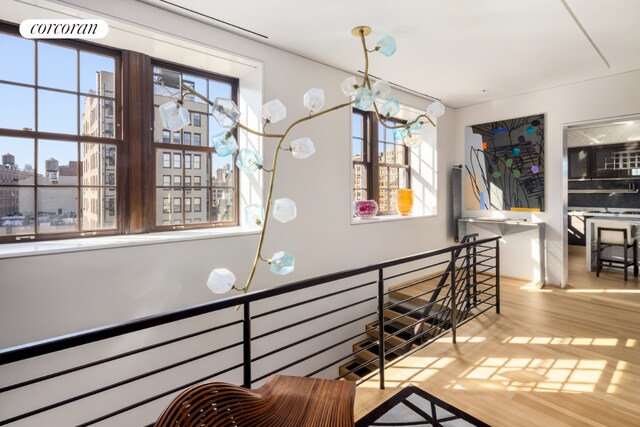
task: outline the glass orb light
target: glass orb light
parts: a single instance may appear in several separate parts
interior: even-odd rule
[[[304,138],[297,139],[291,142],[291,149],[293,157],[299,159],[304,159],[310,156],[315,153],[315,147],[311,139],[307,137],[302,137]]]
[[[408,132],[406,137],[403,140],[404,144],[407,146],[411,148],[415,148],[422,144],[423,140],[420,134],[416,132]]]
[[[295,260],[294,256],[284,251],[276,252],[269,261],[269,268],[272,273],[279,275],[285,275],[293,272],[294,270]]]
[[[286,117],[287,110],[285,106],[279,99],[275,99],[268,102],[263,105],[262,110],[262,117],[267,120],[271,123],[275,123],[282,120]]]
[[[211,137],[211,145],[216,149],[216,153],[221,157],[225,157],[230,155],[234,153],[238,149],[238,145],[236,140],[234,136],[229,132],[224,132],[217,135]]]
[[[416,132],[421,130],[423,126],[423,123],[419,121],[417,121],[409,126],[409,130],[412,132]]]
[[[389,97],[391,93],[391,87],[389,83],[383,80],[379,80],[373,85],[372,89],[376,98],[380,98],[385,99],[389,98]]]
[[[381,106],[380,113],[384,116],[388,117],[392,117],[400,111],[400,105],[399,103],[396,99],[392,98],[388,100]]]
[[[395,53],[396,49],[396,41],[392,36],[386,35],[377,42],[376,46],[376,50],[382,54],[389,57]]]
[[[207,283],[208,288],[214,293],[218,294],[222,294],[227,292],[231,290],[236,280],[235,275],[229,270],[225,268],[217,268],[212,271],[209,276]]]
[[[365,87],[362,87],[356,91],[355,98],[355,104],[356,108],[366,111],[370,108],[375,100],[375,97],[373,91]]]
[[[396,142],[399,142],[404,140],[408,133],[408,129],[406,127],[402,127],[394,130],[394,138]]]
[[[163,128],[165,128],[171,131],[177,131],[190,124],[190,113],[185,107],[178,103],[173,101],[170,101],[159,106],[159,112]]]
[[[437,101],[431,104],[427,107],[426,112],[427,116],[433,119],[441,116],[444,115],[445,111],[445,106],[441,103]]]
[[[324,90],[317,88],[313,88],[306,92],[303,99],[305,108],[307,108],[311,113],[315,113],[321,110],[324,105]]]
[[[240,114],[239,110],[233,100],[222,98],[216,98],[213,103],[211,107],[211,113],[222,127],[230,128],[235,126],[239,120]]]
[[[249,226],[262,226],[264,222],[264,209],[262,205],[257,204],[253,204],[245,207],[245,215],[246,221]]]
[[[346,96],[354,96],[358,88],[358,84],[356,78],[352,76],[345,79],[340,85],[341,89]]]
[[[273,204],[273,217],[277,220],[282,223],[286,223],[291,221],[295,219],[297,215],[297,209],[296,205],[294,201],[288,198],[281,198],[275,200]]]
[[[238,155],[236,160],[236,164],[238,168],[245,172],[249,174],[253,173],[259,169],[263,168],[263,160],[259,153],[253,150],[249,149],[241,149]]]

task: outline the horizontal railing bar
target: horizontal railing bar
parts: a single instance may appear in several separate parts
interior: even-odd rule
[[[212,378],[242,367],[242,363],[238,364],[212,374],[206,376],[157,395],[148,398],[100,417],[86,422],[77,426],[78,427],[84,427],[95,424],[141,406],[176,392],[181,391],[187,388]]]
[[[394,352],[399,348],[404,346],[409,343],[413,342],[417,336],[421,336],[427,333],[435,328],[440,329],[447,329],[443,327],[447,322],[445,316],[439,317],[440,314],[446,314],[443,312],[437,312],[435,315],[430,317],[435,319],[440,320],[440,323],[434,324],[428,324],[431,326],[429,329],[411,337],[395,347],[386,351],[386,353],[390,353]],[[411,326],[406,327],[396,333],[385,336],[385,341],[392,337],[397,335],[405,330]],[[420,322],[416,322],[413,326],[414,326]]]
[[[94,342],[153,327],[244,304],[300,290],[386,268],[443,254],[473,246],[498,240],[500,236],[488,238],[408,256],[376,264],[324,275],[272,288],[234,296],[196,305],[167,313],[157,314],[120,323],[108,325],[83,331],[16,346],[0,350],[0,366],[9,363],[89,343]]]
[[[458,325],[458,326],[462,326],[463,325],[486,312],[496,306],[495,302],[491,304],[487,307],[476,313],[472,313],[474,314],[468,318],[461,321]],[[492,298],[488,298],[484,301],[491,299]],[[494,297],[496,296],[491,296]]]
[[[399,287],[395,287],[392,289],[387,290],[389,291],[384,292],[384,295],[388,295],[392,293],[401,291],[408,288],[416,286],[420,284],[428,282],[432,280],[440,278],[446,274],[446,272],[443,272],[432,276],[428,276],[415,279],[408,283]]]
[[[314,371],[304,376],[310,377],[334,365],[351,357],[376,345],[379,345],[379,342],[376,340],[370,344],[366,346],[355,352],[351,352],[345,356],[342,357]],[[347,340],[340,343],[341,344],[348,341]]]
[[[262,313],[256,315],[251,317],[252,320],[258,319],[262,317],[266,316],[282,311],[313,302],[330,297],[343,293],[361,288],[373,284],[377,284],[377,281],[372,281],[366,283],[349,288],[338,291],[328,294],[322,295],[318,297],[275,309]]]
[[[360,336],[365,334],[365,332],[360,332],[360,333],[345,339],[333,345],[320,350],[288,364],[284,366],[269,373],[252,380],[252,382],[257,382],[268,377],[269,376],[276,373],[316,356],[338,346],[357,338]],[[353,353],[349,353],[344,359],[351,357]],[[313,375],[318,372],[314,372],[314,373],[306,375],[307,377]],[[327,369],[323,368],[320,370]]]
[[[452,330],[448,329],[449,330],[444,330],[439,334],[430,338],[423,343],[416,346],[416,348],[411,349],[407,352],[403,354],[399,357],[391,361],[385,365],[385,369],[393,366],[402,360],[411,355],[422,349],[429,344],[443,337],[448,334]],[[420,338],[420,335],[415,337],[416,338]]]
[[[496,249],[495,246],[490,246],[482,244],[487,242],[482,242],[476,245],[478,247],[493,249],[495,250]],[[496,237],[500,238],[503,236],[498,236]],[[497,238],[496,240],[498,240]],[[480,242],[479,240],[478,242]]]
[[[0,421],[0,425],[26,418],[78,401],[110,390],[168,370],[218,353],[238,346],[243,342],[239,342],[221,348],[168,365],[164,367],[155,369],[96,389],[79,395],[74,396],[52,404],[44,406],[20,415],[16,416],[9,420]]]
[[[487,259],[480,260],[475,263],[477,265],[492,265],[487,263],[492,260],[496,260],[496,257],[494,256],[489,256],[491,257],[487,257]]]
[[[375,357],[369,360],[358,365],[357,366],[356,368],[352,369],[345,373],[336,377],[335,376],[335,380],[339,380],[356,371],[368,365],[374,363],[377,359],[378,361],[378,356]]]
[[[481,255],[487,252],[495,252],[495,247],[483,247],[483,249],[481,250],[476,250],[475,255],[478,256],[480,255],[485,256],[491,256],[489,255]],[[470,254],[472,256],[475,254],[471,251]],[[495,254],[494,255],[495,257]]]
[[[487,283],[488,281],[496,279],[497,276],[494,275],[476,283],[475,285],[487,285]],[[492,285],[495,286],[495,284]]]
[[[494,266],[492,266],[480,271],[477,271],[476,273],[477,275],[481,275],[489,271],[494,270],[495,270],[496,267]]]
[[[437,311],[432,317],[431,315],[428,317],[424,319],[420,319],[408,325],[407,325],[393,333],[384,334],[386,335],[384,339],[386,342],[389,338],[397,336],[401,333],[421,323],[425,323],[426,321],[431,319],[438,315],[440,313],[444,313],[442,314],[446,313],[442,311]],[[389,324],[385,322],[385,326]]]
[[[435,326],[427,330],[415,335],[409,339],[404,341],[403,343],[399,344],[385,352],[385,354],[394,352],[399,349],[405,347],[409,344],[415,342],[415,341],[429,333],[431,330],[435,328]],[[446,332],[451,329],[447,329],[443,328],[438,328]],[[444,325],[443,321],[440,325]]]
[[[306,337],[300,340],[277,349],[263,354],[251,359],[251,362],[255,362],[270,356],[279,352],[283,351],[307,341],[311,340],[320,336],[338,329],[376,314],[375,312],[371,312],[359,317],[343,323],[332,327],[320,332]],[[369,332],[365,330],[364,333]]]
[[[297,322],[270,331],[259,335],[257,335],[251,338],[251,341],[254,341],[300,325],[326,316],[355,306],[363,303],[377,299],[377,296],[373,296],[339,308],[313,316]]]
[[[229,323],[182,336],[144,347],[115,355],[82,365],[32,379],[0,388],[0,393],[2,393],[39,382],[47,380],[88,368],[97,366],[109,362],[140,353],[180,341],[215,331],[220,329],[242,323],[241,319]]]
[[[414,313],[418,312],[422,310],[428,306],[431,305],[437,301],[433,301],[435,302],[429,302],[426,304],[415,308],[407,312],[395,317],[387,319],[384,324],[388,324],[394,322],[399,319],[405,317],[407,317]]]
[[[440,288],[436,288],[414,296],[401,300],[397,301],[384,307],[388,308],[392,308],[400,305],[406,302],[408,302],[417,298],[419,298],[428,294],[430,294],[438,290],[438,289],[442,290],[449,287],[449,284],[447,283]],[[437,301],[441,301],[441,299],[440,300],[436,300],[432,301],[435,303]]]
[[[389,280],[409,274],[435,267],[441,265],[449,263],[449,259],[445,260],[437,263],[407,271],[402,273],[400,273],[386,277],[384,277],[384,280]]]

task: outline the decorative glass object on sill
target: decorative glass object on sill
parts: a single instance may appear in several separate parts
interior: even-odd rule
[[[376,216],[378,212],[378,206],[375,200],[362,200],[354,202],[354,212],[355,216],[361,219],[366,220],[370,219]]]
[[[414,199],[413,189],[397,189],[396,210],[401,216],[406,216],[410,215],[413,207]]]
[[[389,57],[396,51],[396,40],[388,35],[381,38],[372,50],[367,47],[366,38],[372,31],[370,27],[360,26],[352,30],[352,34],[360,39],[365,60],[365,71],[360,82],[353,76],[347,77],[340,85],[342,92],[352,99],[324,110],[324,91],[316,87],[304,93],[303,104],[311,113],[293,122],[284,133],[270,133],[265,130],[251,129],[240,122],[240,111],[232,99],[216,98],[213,102],[185,83],[180,84],[180,100],[161,105],[160,112],[164,127],[172,131],[178,131],[191,122],[187,109],[180,105],[186,95],[195,96],[209,104],[211,113],[222,127],[235,128],[253,135],[277,140],[271,170],[265,169],[262,157],[254,150],[243,148],[237,153],[236,164],[241,171],[250,174],[259,170],[270,174],[265,206],[252,205],[245,208],[246,222],[251,225],[262,225],[256,252],[248,278],[243,289],[234,285],[236,278],[229,270],[218,268],[212,271],[207,283],[213,292],[225,292],[231,289],[248,292],[260,261],[266,262],[273,273],[280,275],[291,273],[294,269],[294,256],[285,252],[278,252],[269,260],[262,258],[262,249],[266,234],[269,215],[272,208],[274,218],[282,222],[291,221],[297,215],[295,203],[287,198],[281,198],[272,202],[280,150],[290,151],[295,159],[305,159],[315,152],[315,147],[310,138],[300,138],[292,141],[288,149],[282,148],[290,131],[300,124],[340,109],[354,106],[364,111],[373,110],[382,127],[394,131],[394,138],[411,146],[419,143],[419,131],[424,119],[435,127],[434,119],[444,114],[444,106],[437,101],[428,106],[425,112],[402,126],[386,120],[398,113],[399,103],[394,98],[384,102],[379,110],[375,101],[381,102],[391,96],[391,89],[387,81],[379,80],[373,85],[368,72],[369,54],[374,51]],[[277,99],[265,103],[262,109],[264,127],[286,118],[286,107]],[[213,138],[211,142],[220,155],[232,155],[239,147],[232,133],[229,131]],[[398,190],[399,211],[409,213],[413,202],[412,190]],[[365,201],[356,208],[360,217],[374,215],[378,205],[372,201]]]

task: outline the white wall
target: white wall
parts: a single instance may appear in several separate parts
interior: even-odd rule
[[[510,218],[530,218],[534,215],[547,223],[547,283],[559,285],[568,283],[567,273],[566,208],[567,193],[566,164],[566,146],[563,150],[562,128],[565,124],[633,114],[640,112],[640,70],[605,78],[565,86],[457,109],[455,119],[455,159],[459,162],[464,161],[465,145],[465,126],[540,113],[545,113],[545,212],[533,214],[506,213]],[[503,273],[523,277],[531,277],[531,270],[535,264],[533,257],[529,257],[522,263],[514,261],[503,268]],[[510,236],[505,239],[510,247],[522,248],[525,257],[532,252],[529,233]],[[477,215],[477,211],[466,211],[465,215]]]
[[[0,346],[4,347],[210,300],[213,296],[204,285],[209,272],[213,267],[226,266],[235,272],[241,284],[246,279],[257,241],[256,235],[153,245],[1,260],[2,277],[0,311]],[[438,216],[351,226],[351,170],[346,147],[350,146],[350,112],[345,109],[307,123],[294,130],[289,138],[308,136],[315,142],[317,153],[303,162],[283,155],[279,168],[274,197],[289,197],[297,202],[299,218],[287,225],[271,221],[264,253],[286,250],[296,255],[296,272],[283,278],[271,275],[264,266],[260,268],[254,286],[258,289],[356,266],[373,263],[449,244],[447,188],[455,112],[451,110],[439,120],[438,187]],[[118,0],[108,2],[79,0],[72,3],[127,20],[134,19],[147,29],[177,32],[183,37],[262,62],[264,69],[264,100],[279,98],[288,108],[288,119],[269,128],[273,133],[282,130],[293,119],[308,114],[302,105],[303,94],[311,87],[325,88],[326,106],[346,101],[338,86],[347,75],[343,72],[300,57],[137,2]],[[422,109],[430,102],[398,92],[399,101],[410,106]],[[273,139],[264,143],[266,165],[270,163],[274,150]],[[345,28],[345,42],[354,42],[354,55],[360,55],[360,46]],[[51,16],[52,12],[39,10],[37,16]]]
[[[81,251],[68,253],[0,259],[0,349],[11,346],[205,302],[214,298],[204,284],[212,268],[225,266],[235,272],[240,284],[246,280],[256,248],[258,235],[241,236]],[[437,185],[438,216],[356,225],[351,225],[350,111],[346,109],[304,124],[291,133],[290,138],[309,136],[315,142],[317,153],[303,162],[284,155],[279,165],[275,197],[289,197],[297,202],[298,218],[287,225],[271,221],[264,249],[267,256],[278,250],[286,250],[296,256],[296,272],[285,277],[271,275],[265,265],[260,266],[253,286],[254,290],[437,248],[451,244],[448,191],[455,111],[451,110],[438,121]],[[303,94],[311,87],[325,88],[326,105],[335,105],[346,100],[339,87],[346,74],[341,71],[152,7],[142,3],[122,0],[65,1],[56,11],[64,11],[69,4],[77,4],[80,17],[95,14],[125,25],[139,25],[142,32],[157,32],[164,42],[172,38],[162,34],[165,30],[179,35],[178,45],[187,42],[209,49],[238,54],[244,64],[258,64],[256,70],[263,70],[263,96],[251,92],[251,86],[261,78],[252,73],[245,98],[280,99],[288,108],[288,119],[268,129],[279,132],[294,119],[308,115],[302,104]],[[7,381],[18,381],[66,364],[68,360],[87,357],[87,352],[72,351],[61,359],[50,362],[27,361],[0,371]],[[9,14],[2,18],[16,22],[26,18],[59,17],[52,9],[36,9],[15,1]],[[75,424],[82,409],[64,409],[43,417],[50,423]],[[43,393],[37,397],[46,402],[63,391],[71,393],[88,377],[57,387],[54,394]],[[405,105],[423,110],[429,102],[400,92],[397,97]],[[139,370],[140,366],[130,366],[95,375],[108,380]],[[236,317],[240,314],[231,312],[195,322],[200,328]],[[105,347],[108,353],[160,338],[156,336],[124,341],[115,348]],[[114,33],[113,46],[127,49],[136,37],[117,37]],[[147,52],[168,59],[162,44],[151,41]],[[347,316],[356,316],[357,310],[312,325],[324,328]],[[274,153],[274,142],[269,140],[264,143],[265,164],[270,163]],[[350,284],[339,283],[308,292],[315,296]],[[345,27],[345,43],[354,43],[354,55],[361,55],[359,44]],[[150,421],[148,412],[124,423],[129,425]],[[191,369],[188,379],[212,370],[210,366]],[[137,397],[139,392],[134,390],[114,397],[113,401]],[[165,336],[189,332],[191,327],[179,328],[176,324]],[[149,367],[161,364],[167,356],[163,354],[144,364]],[[257,330],[268,330],[273,324],[258,324]],[[177,373],[171,379],[174,385],[182,381]],[[211,348],[211,342],[199,342],[198,346]],[[313,310],[327,310],[320,302]],[[209,70],[229,73],[212,65]],[[150,413],[161,410],[162,405],[157,404]],[[220,62],[211,56],[211,65]],[[260,366],[261,371],[268,371],[268,366]],[[152,388],[167,386],[153,383]],[[19,406],[23,399],[12,400]]]

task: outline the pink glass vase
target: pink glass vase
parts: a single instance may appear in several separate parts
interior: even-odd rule
[[[377,203],[373,200],[365,200],[359,201],[354,202],[354,210],[355,216],[361,219],[369,219],[375,216],[378,212],[378,207]]]

